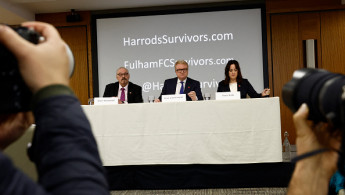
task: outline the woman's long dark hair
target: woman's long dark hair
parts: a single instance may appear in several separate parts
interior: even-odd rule
[[[225,81],[224,79],[225,84],[229,84],[230,82],[230,77],[229,75],[230,67],[233,63],[238,71],[238,74],[236,80],[237,82],[241,82],[242,80],[242,76],[240,67],[238,61],[234,60],[229,60],[225,68]]]

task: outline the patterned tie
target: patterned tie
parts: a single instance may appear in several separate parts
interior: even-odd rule
[[[124,93],[125,89],[126,88],[121,88],[121,94],[120,99],[121,101],[125,101],[125,91]]]
[[[184,93],[184,89],[183,84],[185,82],[181,81],[180,84],[181,82],[180,94],[183,94]]]

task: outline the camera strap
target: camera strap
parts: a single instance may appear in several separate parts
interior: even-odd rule
[[[314,155],[318,155],[317,154],[332,150],[333,149],[322,148],[320,149],[314,150],[310,152],[297,156],[291,160],[292,163],[296,163],[297,161],[310,157]]]
[[[344,157],[345,145],[344,133],[345,131],[345,86],[343,86],[342,91],[343,91],[341,97],[341,104],[340,113],[341,127],[340,127],[342,131],[342,140],[340,148],[339,156],[337,166],[338,164],[338,169],[340,173],[344,176],[345,176],[345,155]]]

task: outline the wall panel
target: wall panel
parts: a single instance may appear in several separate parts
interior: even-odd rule
[[[340,11],[321,12],[321,34],[322,40],[321,38],[322,46],[322,64],[321,68],[334,72],[345,74],[345,10]]]
[[[273,78],[274,92],[273,96],[277,96],[281,97],[281,94],[283,85],[291,79],[292,74],[296,69],[301,68],[300,59],[300,48],[301,44],[299,44],[298,14],[286,14],[282,15],[271,15],[271,28],[272,50]],[[293,141],[295,137],[295,130],[292,121],[292,113],[284,104],[282,99],[280,99],[281,117],[282,133],[282,137],[286,130],[290,135],[290,140]]]
[[[322,68],[332,72],[335,72],[345,74],[345,57],[344,53],[345,49],[345,10],[329,10],[325,11],[306,12],[294,13],[267,14],[270,16],[270,31],[268,40],[271,40],[271,50],[268,51],[273,74],[273,88],[274,96],[281,96],[282,86],[291,79],[293,71],[302,68],[306,66],[304,61],[305,55],[303,41],[309,39],[316,39],[316,64],[318,68]],[[290,141],[295,144],[295,133],[292,121],[292,112],[281,102],[281,113],[282,133],[286,130],[290,133]]]
[[[307,13],[300,13],[298,14],[299,20],[299,44],[301,44],[300,57],[301,55],[300,63],[306,67],[307,67],[305,59],[306,59],[306,48],[303,47],[303,41],[310,39],[312,39],[316,40],[315,49],[315,67],[320,67],[321,63],[322,54],[321,52],[321,48],[320,27],[320,13],[318,12],[309,12]]]
[[[87,104],[89,96],[88,83],[88,76],[87,55],[88,57],[87,48],[87,31],[85,26],[74,26],[70,27],[59,27],[57,28],[61,36],[68,44],[72,51],[74,55],[75,63],[75,67],[74,72],[70,80],[70,85],[82,104]]]
[[[71,82],[71,86],[75,92],[82,104],[87,104],[88,97],[93,97],[93,79],[92,75],[91,40],[91,26],[90,28],[91,15],[89,11],[78,12],[81,17],[81,21],[77,22],[66,22],[66,16],[71,13],[67,12],[60,13],[38,14],[36,16],[36,20],[49,23],[53,25],[57,28],[62,35],[63,39],[70,45],[76,59],[77,68],[75,73],[72,78]]]
[[[268,13],[281,13],[292,12],[313,11],[327,10],[336,9],[345,9],[345,5],[341,5],[341,0],[266,0],[266,9]]]

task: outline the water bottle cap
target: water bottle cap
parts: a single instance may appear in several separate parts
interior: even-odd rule
[[[290,134],[286,131],[285,130],[284,137],[288,137],[289,135]]]

